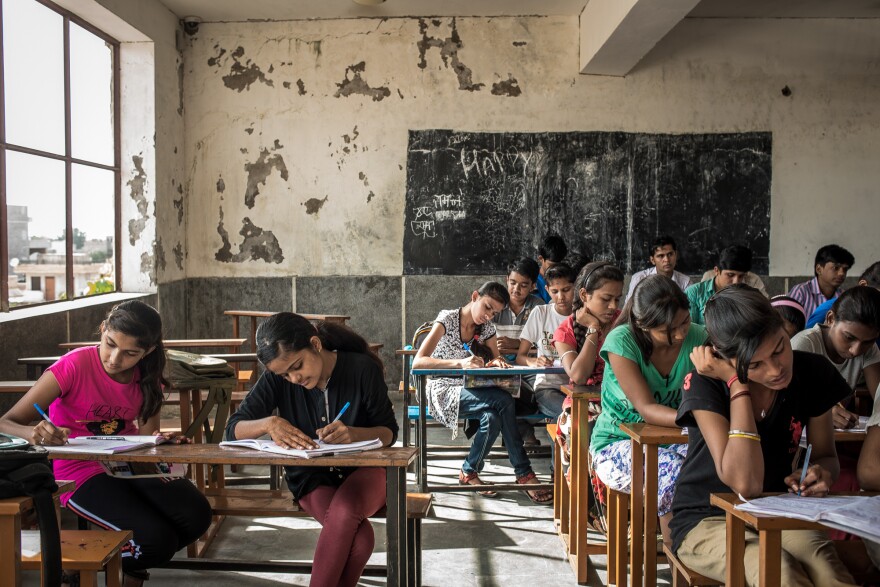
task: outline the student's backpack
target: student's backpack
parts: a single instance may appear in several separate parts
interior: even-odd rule
[[[61,584],[62,567],[59,524],[54,505],[53,495],[58,489],[50,463],[45,449],[35,447],[0,449],[0,499],[15,497],[28,496],[33,499],[40,529],[41,541],[42,583],[43,587],[54,587]],[[9,439],[18,440],[14,437],[0,435],[0,440],[7,441],[0,444],[15,444]]]
[[[418,350],[422,343],[432,329],[435,322],[433,321],[427,321],[423,323],[415,330],[412,341],[412,348]]]

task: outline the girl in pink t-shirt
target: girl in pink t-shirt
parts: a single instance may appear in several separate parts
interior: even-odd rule
[[[162,385],[165,360],[161,320],[156,309],[139,301],[127,301],[113,307],[100,327],[100,346],[80,348],[62,357],[48,369],[18,403],[0,419],[0,431],[26,438],[34,445],[62,445],[70,438],[93,435],[160,434],[159,413],[163,398]],[[76,481],[76,489],[72,495],[61,497],[67,508],[93,524],[109,529],[130,529],[134,537],[123,550],[122,559],[126,585],[140,585],[147,576],[146,569],[168,562],[177,550],[196,540],[210,525],[211,513],[209,503],[188,479],[121,479],[107,475],[100,463],[90,461],[54,460],[55,478]],[[33,404],[48,408],[51,424],[40,417]],[[173,433],[163,433],[173,442],[189,442],[186,438]]]

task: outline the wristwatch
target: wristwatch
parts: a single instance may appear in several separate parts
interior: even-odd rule
[[[591,326],[588,326],[586,330],[586,335],[588,336],[592,334],[600,332],[595,328]]]

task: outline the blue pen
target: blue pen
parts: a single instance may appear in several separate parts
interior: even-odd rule
[[[469,344],[468,343],[464,343],[463,346],[464,349],[469,352],[471,356],[476,356],[471,349]]]
[[[346,402],[340,411],[334,419],[333,422],[334,422],[338,421],[350,406],[350,402]]]
[[[808,468],[811,454],[812,446],[813,445],[809,444],[806,450],[804,463],[800,480],[798,487],[797,495],[800,496],[801,492],[800,487],[803,485]]]
[[[47,413],[36,403],[32,404],[41,417],[50,424],[57,429],[57,426],[52,421],[49,417]]]

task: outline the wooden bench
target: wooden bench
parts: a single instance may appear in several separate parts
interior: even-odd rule
[[[673,587],[710,587],[722,585],[724,583],[701,575],[690,569],[683,564],[668,547],[664,545],[663,552],[669,564],[672,577],[672,583]]]
[[[23,393],[29,391],[32,386],[37,382],[35,381],[0,381],[0,394],[7,393]]]
[[[106,583],[108,587],[120,587],[122,582],[121,549],[132,537],[131,530],[117,531],[93,530],[61,530],[61,548],[62,566],[67,571],[80,571],[80,586],[85,587],[97,587],[97,573],[106,570]],[[29,556],[22,552],[20,567],[24,570],[41,570],[41,551]],[[27,530],[22,532],[22,542],[39,544],[39,530]]]
[[[238,489],[225,487],[223,488],[206,488],[205,494],[215,516],[278,517],[310,517],[293,498],[288,490]],[[416,577],[415,585],[421,585],[421,520],[430,516],[432,507],[432,493],[407,493],[406,500],[407,515],[408,557],[407,563],[409,577]],[[372,517],[380,518],[385,516],[385,507]]]

